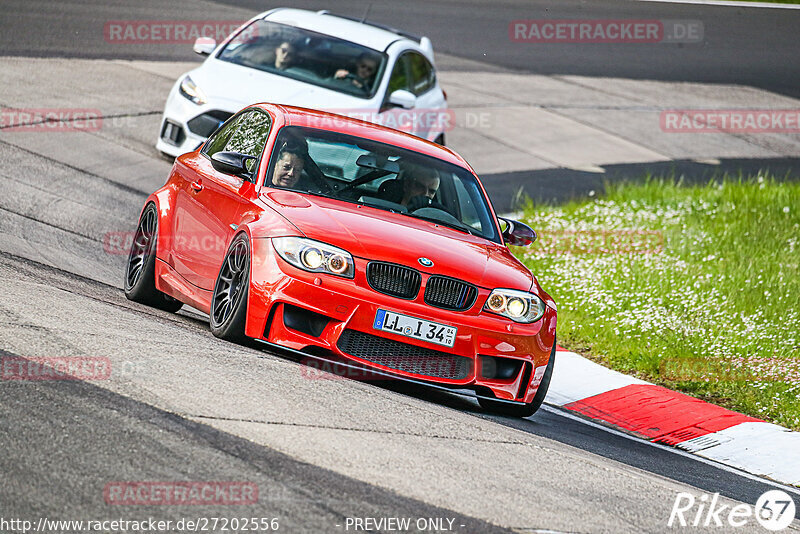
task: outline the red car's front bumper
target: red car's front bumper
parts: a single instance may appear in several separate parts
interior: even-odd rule
[[[406,300],[383,294],[372,289],[366,281],[366,260],[357,257],[355,279],[350,279],[302,271],[285,262],[276,255],[269,239],[252,239],[252,261],[246,332],[247,336],[301,351],[308,351],[310,347],[319,347],[363,366],[396,375],[458,388],[488,389],[499,399],[532,402],[555,342],[556,312],[548,306],[542,319],[532,324],[518,324],[508,319],[481,311],[490,289],[479,288],[477,299],[471,308],[460,313],[430,306],[423,301],[426,276],[416,299]],[[374,321],[379,308],[457,327],[456,343],[450,348],[374,329]]]

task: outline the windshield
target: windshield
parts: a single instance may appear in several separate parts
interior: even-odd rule
[[[362,98],[371,97],[375,92],[386,62],[384,54],[348,41],[286,25],[257,19],[245,28],[225,46],[217,58],[221,60],[291,78]]]
[[[357,203],[422,219],[500,243],[492,212],[475,176],[466,169],[422,154],[366,139],[328,131],[289,126],[281,130],[275,144],[265,185],[335,198],[347,202]]]

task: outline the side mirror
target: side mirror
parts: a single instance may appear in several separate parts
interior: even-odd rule
[[[251,171],[248,167],[248,162],[257,160],[257,158],[247,155],[234,152],[217,152],[211,156],[211,162],[214,169],[222,173],[239,176],[244,175],[250,176]]]
[[[506,228],[503,230],[502,235],[506,244],[516,246],[527,246],[533,243],[537,238],[536,232],[528,226],[520,222],[503,218],[499,218],[501,221],[506,223]]]
[[[411,109],[415,107],[417,98],[414,94],[406,90],[398,89],[391,93],[388,100],[389,105],[395,107],[401,107],[404,109]]]
[[[215,40],[213,38],[205,37],[200,37],[196,39],[193,48],[194,52],[200,55],[208,56],[213,52],[217,45]]]

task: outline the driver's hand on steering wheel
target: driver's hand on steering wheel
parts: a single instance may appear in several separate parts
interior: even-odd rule
[[[432,199],[425,195],[418,195],[410,199],[407,206],[409,212],[411,212],[423,208],[427,207],[441,210],[449,212],[449,211],[444,205],[437,201]]]
[[[345,69],[339,69],[334,76],[335,79],[339,79],[350,80],[353,85],[359,88],[364,88],[364,85],[355,74],[351,73]]]
[[[453,215],[451,211],[446,206],[439,202],[430,198],[426,195],[418,195],[411,198],[406,206],[409,213],[410,213],[422,208],[431,208],[444,211],[451,215]]]
[[[432,199],[425,195],[418,195],[411,198],[408,203],[407,206],[408,211],[411,212],[424,207],[430,207],[432,203]]]

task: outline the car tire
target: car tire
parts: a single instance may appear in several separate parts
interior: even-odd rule
[[[129,253],[125,272],[124,291],[125,295],[129,300],[170,312],[177,312],[182,307],[183,303],[159,291],[155,286],[155,274],[156,250],[158,230],[158,212],[154,204],[150,203],[146,207],[141,216]]]
[[[534,414],[541,406],[547,394],[552,376],[555,358],[556,346],[555,338],[554,341],[552,351],[544,374],[542,380],[532,401],[523,405],[517,405],[500,402],[489,399],[479,398],[479,404],[486,410],[499,415],[503,415],[515,417],[528,417]]]
[[[244,335],[247,312],[247,306],[250,278],[250,254],[249,241],[246,234],[240,233],[233,240],[226,254],[219,272],[212,295],[210,314],[210,326],[212,334],[218,338],[237,343],[244,343],[249,339]]]

